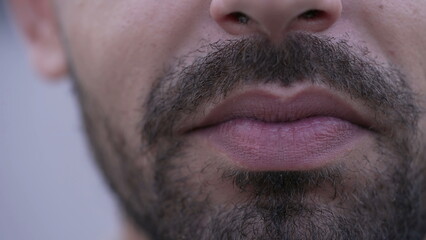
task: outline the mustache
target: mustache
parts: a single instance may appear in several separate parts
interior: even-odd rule
[[[155,82],[144,107],[145,111],[141,134],[148,146],[155,144],[163,137],[170,138],[175,137],[176,127],[183,121],[184,117],[190,115],[199,110],[204,104],[224,97],[239,86],[259,84],[275,84],[281,87],[290,87],[296,83],[304,81],[327,86],[333,90],[347,94],[353,99],[359,100],[375,113],[375,130],[392,131],[397,129],[400,134],[402,129],[414,131],[419,117],[419,108],[415,103],[414,94],[407,83],[403,74],[396,68],[377,63],[374,59],[368,57],[368,50],[351,46],[344,40],[338,40],[328,37],[321,37],[306,33],[297,33],[288,36],[281,44],[275,45],[264,39],[255,37],[242,39],[216,42],[199,49],[195,52],[206,56],[197,57],[189,64],[183,63],[192,56],[187,56],[177,60],[177,64],[169,69]]]

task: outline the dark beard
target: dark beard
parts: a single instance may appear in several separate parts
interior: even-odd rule
[[[291,36],[280,46],[273,46],[262,40],[254,39],[212,44],[209,48],[210,53],[188,65],[174,67],[157,82],[145,104],[142,125],[142,153],[152,163],[153,169],[142,169],[135,167],[141,156],[138,150],[126,149],[125,138],[118,129],[111,127],[103,113],[95,117],[95,103],[90,104],[89,96],[79,89],[88,132],[99,162],[127,212],[138,226],[149,233],[153,239],[420,239],[425,233],[420,197],[423,192],[423,180],[421,174],[425,159],[424,142],[418,131],[419,112],[414,96],[401,73],[392,68],[386,68],[365,56],[360,57],[344,42],[333,43],[332,39],[325,39],[303,34]],[[224,183],[233,183],[244,199],[232,205],[213,205],[207,189],[190,181],[192,174],[178,174],[185,166],[178,163],[196,161],[186,149],[190,149],[191,143],[177,134],[176,130],[185,115],[200,111],[203,103],[221,99],[238,86],[254,84],[276,84],[286,88],[307,78],[313,84],[322,84],[362,102],[376,114],[376,121],[373,127],[377,137],[377,151],[379,159],[359,159],[360,166],[370,161],[378,164],[377,168],[353,170],[345,164],[307,172],[245,172],[237,169],[225,169],[212,165]],[[108,160],[104,148],[114,149],[117,159]],[[116,169],[107,162],[120,162],[120,169]],[[148,181],[146,176],[150,170],[154,171],[154,177]],[[100,137],[105,142],[105,136],[109,137],[106,144],[100,144]]]
[[[182,157],[191,158],[182,153],[172,161],[166,161],[157,171],[158,195],[156,211],[161,217],[157,218],[154,228],[148,230],[155,239],[257,239],[261,240],[274,239],[280,240],[325,239],[423,239],[425,233],[424,218],[421,214],[420,195],[423,191],[422,176],[414,174],[416,170],[412,169],[412,161],[402,148],[393,148],[392,152],[387,150],[390,146],[377,146],[381,152],[381,157],[378,161],[387,164],[388,169],[384,172],[377,169],[355,170],[347,169],[344,164],[330,168],[301,172],[247,172],[239,170],[221,170],[223,181],[233,183],[243,200],[231,206],[215,206],[208,197],[196,200],[198,196],[206,196],[204,189],[186,180],[191,176],[181,176],[174,178],[173,172],[181,168],[175,164]],[[374,176],[374,178],[354,182],[352,177]],[[134,219],[141,226],[146,226],[147,219],[139,217]],[[149,217],[149,222],[154,219]]]

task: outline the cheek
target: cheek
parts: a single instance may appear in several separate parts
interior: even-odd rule
[[[326,33],[330,35],[349,40],[359,46],[363,46],[368,47],[370,56],[381,63],[394,65],[398,68],[406,75],[410,85],[416,92],[426,92],[426,2],[421,0],[408,0],[404,1],[396,0],[348,0],[343,2],[343,11],[341,19]]]
[[[373,1],[376,5],[366,3],[365,6],[370,5],[369,10],[365,10],[363,15],[364,22],[368,23],[369,35],[373,36],[379,46],[391,62],[402,69],[409,79],[413,89],[417,91],[425,92],[426,88],[426,2],[418,0],[408,0],[406,1],[392,0]]]
[[[144,98],[148,95],[153,82],[162,75],[165,67],[182,49],[186,39],[194,32],[197,22],[194,18],[199,18],[194,12],[206,10],[205,1],[196,1],[195,5],[188,0],[176,1],[152,1],[130,0],[128,1],[81,1],[74,4],[69,4],[69,10],[63,18],[65,33],[68,49],[75,73],[78,77],[80,86],[102,112],[106,113],[114,125],[125,132],[125,136],[138,139],[135,129],[141,118],[141,109]]]

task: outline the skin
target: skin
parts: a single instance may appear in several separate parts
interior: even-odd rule
[[[154,83],[163,76],[165,66],[173,65],[184,56],[190,56],[184,60],[191,63],[196,56],[188,54],[207,44],[222,40],[236,40],[251,36],[259,36],[268,40],[273,44],[278,44],[293,32],[304,31],[319,36],[331,37],[337,41],[345,40],[349,46],[368,49],[368,57],[387,66],[391,64],[404,74],[408,85],[416,95],[416,103],[420,109],[426,108],[426,27],[426,2],[419,0],[305,0],[301,1],[287,0],[213,0],[209,1],[185,0],[128,0],[124,1],[76,0],[71,1],[27,0],[10,0],[11,5],[29,47],[29,54],[38,71],[49,79],[57,79],[70,74],[77,87],[91,141],[96,149],[96,157],[107,176],[108,181],[122,199],[139,211],[157,197],[151,193],[138,199],[131,194],[138,195],[126,179],[126,172],[120,172],[123,158],[114,147],[120,142],[127,159],[132,159],[131,169],[139,169],[133,173],[143,178],[137,180],[150,192],[155,181],[153,168],[156,150],[140,151],[141,147],[146,145],[138,130],[141,119],[146,110],[143,104],[153,89]],[[193,190],[194,184],[198,182],[211,184],[202,192],[213,195],[212,202],[216,205],[240,202],[243,197],[228,183],[219,181],[213,170],[200,173],[207,165],[207,158],[220,159],[215,167],[229,165],[224,156],[195,138],[189,138],[190,147],[184,150],[197,157],[181,159],[185,169],[173,171],[169,176],[190,176],[189,189]],[[384,169],[389,162],[380,162],[375,146],[375,138],[369,137],[340,161],[347,162],[347,168],[356,169],[362,167]],[[415,127],[420,138],[415,143],[426,149],[426,117],[421,113]],[[129,224],[124,239],[147,239],[142,229]],[[330,189],[326,188],[316,195],[322,204],[334,206],[335,202],[326,197]],[[241,12],[250,17],[248,24],[242,24],[228,16],[234,12]],[[299,16],[313,9],[326,13],[309,20]],[[422,169],[426,160],[420,153],[414,160],[415,168]],[[375,175],[368,173],[357,176],[369,181]],[[359,161],[364,155],[373,160],[367,163]],[[109,132],[105,129],[106,124],[113,131]],[[117,137],[111,140],[111,135]]]

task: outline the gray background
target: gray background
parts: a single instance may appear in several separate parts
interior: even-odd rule
[[[23,44],[16,31],[4,13],[4,1],[0,0],[0,196],[0,240],[108,240],[119,239],[119,219],[114,200],[105,185],[92,160],[84,138],[83,129],[76,104],[69,81],[65,80],[55,83],[48,82],[37,75],[28,62]]]

